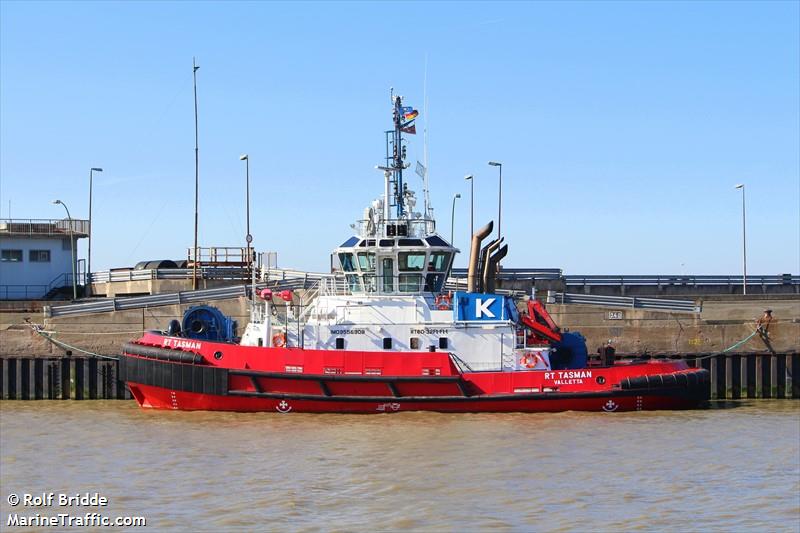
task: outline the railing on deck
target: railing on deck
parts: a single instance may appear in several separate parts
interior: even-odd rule
[[[363,238],[379,238],[385,235],[389,237],[395,237],[422,238],[430,235],[435,232],[435,221],[421,219],[417,220],[395,219],[380,221],[376,224],[372,221],[364,219],[356,221],[354,228],[357,235]],[[388,227],[389,231],[384,233],[384,226]],[[397,229],[403,227],[404,226],[408,229]],[[394,228],[393,233],[391,228]]]

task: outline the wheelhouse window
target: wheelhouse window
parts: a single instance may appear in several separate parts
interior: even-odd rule
[[[22,262],[23,258],[22,250],[7,249],[3,249],[0,253],[0,260],[3,262]]]
[[[410,272],[422,272],[425,267],[425,252],[401,252],[398,254],[399,284],[399,292],[419,292],[422,287],[422,275],[417,273],[407,273]]]
[[[359,267],[362,272],[374,272],[375,268],[375,253],[370,253],[360,252],[357,254]]]
[[[375,292],[377,289],[377,281],[375,272],[376,268],[375,257],[375,253],[360,252],[357,254],[358,266],[363,274],[362,279],[365,292]]]
[[[451,254],[448,252],[432,252],[430,258],[428,270],[430,271],[439,272],[444,272],[448,269]]]
[[[50,250],[29,250],[29,262],[51,262],[50,254]]]
[[[446,252],[431,252],[428,264],[428,272],[425,281],[425,291],[432,292],[439,292],[444,284],[447,270],[448,270],[452,253]]]
[[[398,254],[399,264],[399,270],[404,271],[422,271],[425,265],[425,252],[402,252]]]
[[[353,255],[352,253],[339,253],[339,258],[341,266],[343,271],[348,272],[352,272],[356,270]]]

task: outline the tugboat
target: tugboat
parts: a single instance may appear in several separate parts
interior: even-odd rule
[[[485,412],[623,411],[696,408],[711,397],[708,370],[689,367],[684,360],[636,360],[612,362],[604,366],[590,366],[584,338],[577,332],[561,332],[540,302],[534,299],[521,300],[495,289],[498,265],[509,249],[499,238],[482,245],[493,229],[492,221],[472,235],[466,290],[447,290],[446,284],[457,249],[438,233],[425,186],[423,212],[416,212],[416,196],[404,180],[406,149],[403,133],[413,133],[417,110],[403,105],[403,97],[392,94],[393,129],[386,132],[387,157],[383,170],[383,195],[368,206],[349,237],[333,252],[334,272],[304,294],[252,287],[250,319],[240,339],[236,334],[236,323],[213,306],[189,308],[181,321],[173,320],[165,332],[149,331],[136,341],[124,344],[119,373],[141,407],[159,409],[292,412],[387,413],[404,411]]]

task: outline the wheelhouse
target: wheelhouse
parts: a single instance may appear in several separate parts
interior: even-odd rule
[[[344,275],[349,290],[354,293],[383,294],[390,295],[405,294],[438,293],[442,291],[452,265],[453,258],[457,250],[437,234],[422,236],[351,237],[334,251],[334,271]]]

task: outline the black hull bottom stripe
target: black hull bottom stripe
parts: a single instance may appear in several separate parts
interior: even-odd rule
[[[514,394],[467,396],[405,396],[401,397],[387,396],[329,396],[285,393],[262,393],[250,391],[228,391],[228,396],[249,397],[259,399],[275,399],[292,400],[359,402],[370,403],[374,402],[383,403],[395,402],[416,403],[448,402],[452,403],[459,402],[529,401],[565,400],[603,398],[667,396],[684,397],[688,400],[695,401],[704,401],[710,399],[701,391],[692,391],[681,388],[667,388],[660,390],[653,389],[633,391],[629,390],[620,390],[576,393]]]

